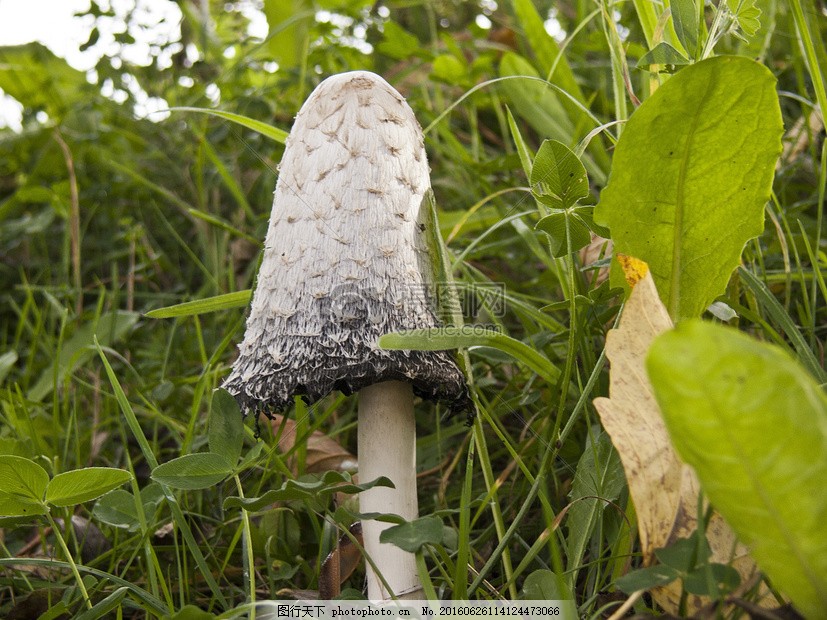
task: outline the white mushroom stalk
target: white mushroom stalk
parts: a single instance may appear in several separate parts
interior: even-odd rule
[[[409,520],[417,517],[414,395],[444,403],[454,412],[472,408],[463,375],[450,352],[384,351],[375,345],[381,335],[402,330],[439,326],[434,301],[437,281],[429,251],[430,225],[426,195],[430,188],[429,171],[421,128],[401,95],[379,76],[364,71],[333,75],[318,86],[303,105],[286,142],[263,257],[240,354],[225,385],[247,413],[288,409],[297,394],[310,404],[336,389],[348,394],[359,392],[358,434],[360,479],[366,482],[384,474],[394,482],[396,489],[375,488],[360,495],[360,511],[397,514]],[[386,600],[392,596],[421,596],[414,556],[379,540],[380,532],[389,525],[367,520],[362,526],[366,551],[391,589],[389,593],[368,564],[368,595],[371,600]]]

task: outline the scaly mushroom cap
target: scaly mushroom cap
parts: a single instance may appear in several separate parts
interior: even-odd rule
[[[377,348],[379,336],[401,330],[439,326],[434,304],[437,281],[429,251],[428,204],[425,198],[430,189],[429,171],[421,128],[403,97],[377,74],[359,71],[329,77],[316,88],[298,113],[283,156],[260,270],[240,354],[223,386],[234,395],[245,412],[288,409],[297,394],[310,404],[336,389],[348,395],[372,384],[393,379],[410,382],[416,395],[445,403],[453,412],[471,408],[464,376],[449,351],[390,351]]]

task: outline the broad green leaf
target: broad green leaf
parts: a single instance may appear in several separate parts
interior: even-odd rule
[[[709,597],[714,600],[719,598],[723,595],[731,592],[741,584],[741,576],[736,569],[728,565],[717,563],[711,563],[698,568],[683,577],[683,585],[685,590],[691,594]]]
[[[468,81],[468,67],[452,54],[443,54],[436,57],[433,61],[431,74],[435,80],[439,80],[452,85],[461,84]]]
[[[679,573],[672,567],[660,565],[655,565],[630,572],[615,581],[615,586],[619,589],[628,594],[632,593],[639,590],[648,590],[669,584],[679,577]]]
[[[93,516],[100,521],[111,526],[132,531],[137,530],[140,524],[136,510],[135,501],[133,494],[123,489],[115,489],[102,497],[95,505],[92,511]]]
[[[10,493],[0,490],[0,517],[26,517],[46,514],[48,509],[45,503],[36,501],[20,495]],[[5,519],[0,519],[6,525],[11,525],[14,523],[5,523]]]
[[[424,544],[441,544],[443,540],[443,527],[442,520],[435,516],[427,516],[383,530],[380,535],[380,543],[390,543],[408,552],[415,553],[419,551]]]
[[[140,315],[136,312],[116,311],[102,316],[95,322],[88,322],[82,325],[69,339],[62,343],[60,353],[55,362],[57,366],[57,380],[61,381],[69,374],[87,362],[95,353],[93,346],[96,335],[101,346],[108,346],[123,339],[139,319]],[[41,401],[52,392],[55,386],[55,367],[50,364],[42,373],[27,395],[28,399],[37,402]]]
[[[48,474],[41,466],[27,458],[10,455],[0,455],[0,516],[17,516],[45,514],[46,510],[43,499],[49,480]]]
[[[589,196],[589,187],[586,169],[574,153],[564,144],[555,140],[544,140],[535,158],[531,169],[530,182],[532,193],[537,200],[555,209],[566,209],[573,206],[581,200]]]
[[[681,43],[692,58],[696,57],[698,42],[699,16],[698,6],[696,0],[671,0],[670,7],[675,31]]]
[[[614,448],[609,436],[602,431],[595,441],[590,436],[585,449],[578,463],[569,497],[572,503],[566,518],[569,533],[567,539],[567,570],[569,577],[569,587],[573,589],[586,547],[599,520],[607,507],[607,502],[615,501],[626,485],[625,477],[618,453]]]
[[[152,471],[151,476],[153,480],[173,488],[183,490],[194,490],[208,488],[222,481],[233,473],[233,467],[223,455],[210,453],[198,453],[185,455],[161,464]]]
[[[217,117],[239,124],[279,143],[284,144],[288,135],[288,132],[265,123],[239,114],[207,108],[189,107],[182,106],[170,108],[171,112],[193,112],[205,114]]]
[[[775,164],[781,149],[782,124],[774,77],[766,67],[742,57],[717,57],[686,67],[661,86],[631,117],[616,147],[610,179],[595,210],[595,221],[610,228],[616,252],[634,256],[648,263],[660,294],[673,321],[698,316],[724,290],[733,270],[737,267],[745,243],[762,232],[764,207],[770,195]]]
[[[561,372],[545,357],[534,348],[524,343],[497,331],[466,326],[410,330],[384,335],[379,338],[378,344],[381,348],[395,350],[446,350],[484,346],[495,348],[511,356],[524,364],[551,384],[555,384]]]
[[[46,501],[56,506],[71,506],[95,499],[125,483],[132,479],[131,473],[121,469],[101,467],[92,467],[64,472],[55,476],[48,484],[46,490]]]
[[[244,418],[236,401],[230,393],[223,389],[214,390],[210,411],[208,436],[210,452],[221,455],[234,467],[237,463],[243,449],[244,429]]]
[[[313,3],[309,0],[263,0],[263,10],[267,20],[269,31],[267,42],[267,51],[280,65],[286,68],[299,67],[304,60],[303,56],[306,49],[306,42],[309,36],[309,28],[315,13]]]
[[[61,118],[74,104],[79,103],[91,93],[92,86],[87,83],[84,73],[71,67],[65,60],[54,55],[50,50],[40,43],[34,42],[23,45],[0,47],[0,89],[31,110],[43,110],[53,118]]]
[[[109,525],[131,531],[135,531],[141,526],[133,494],[123,489],[115,489],[105,495],[95,504],[92,513],[97,519]],[[156,483],[151,483],[140,492],[144,515],[150,522],[158,506],[164,500],[163,491],[160,485]]]
[[[378,51],[392,58],[399,60],[407,59],[418,54],[423,49],[417,37],[406,30],[394,21],[388,21],[383,24],[384,38],[377,46]]]
[[[709,499],[750,549],[755,560],[777,588],[789,595],[804,617],[818,617],[827,607],[827,536],[823,536],[827,515],[824,487],[827,473],[827,395],[811,376],[783,351],[728,328],[693,319],[654,340],[646,367],[671,437],[682,458],[694,468]]]
[[[545,569],[538,569],[531,573],[526,579],[523,585],[523,594],[520,599],[527,600],[567,600],[572,599],[571,593],[566,585],[562,576],[559,576],[552,571]],[[569,616],[561,616],[565,618]]]
[[[661,41],[658,45],[641,57],[637,64],[638,68],[646,69],[653,65],[659,65],[663,66],[665,71],[669,72],[673,71],[675,67],[690,64],[690,60],[673,47],[667,43]]]
[[[669,566],[682,573],[687,573],[694,569],[698,564],[706,564],[711,556],[711,550],[708,543],[704,537],[701,554],[698,550],[698,530],[695,530],[689,538],[680,538],[665,548],[656,549],[654,553],[660,563]]]
[[[316,500],[325,504],[333,493],[356,494],[377,486],[389,487],[393,488],[393,483],[386,477],[382,476],[371,482],[357,484],[353,483],[350,475],[345,472],[329,471],[320,478],[313,476],[304,476],[298,480],[287,480],[280,489],[269,491],[259,498],[248,498],[230,497],[225,500],[224,509],[243,508],[248,511],[258,511],[277,501],[302,501]]]
[[[589,244],[591,240],[589,228],[583,220],[574,213],[558,212],[544,217],[537,223],[536,228],[548,234],[550,239],[550,251],[553,257],[560,257],[577,251]]]
[[[251,288],[244,290],[192,301],[156,309],[148,312],[144,315],[150,318],[159,319],[184,317],[224,310],[245,307],[249,305],[252,294]]]

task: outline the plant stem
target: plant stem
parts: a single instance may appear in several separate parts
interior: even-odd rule
[[[248,580],[249,592],[249,600],[251,607],[249,616],[250,620],[255,620],[256,616],[255,602],[256,604],[255,571],[254,556],[251,535],[251,525],[248,511],[242,508],[241,512],[243,532],[243,539],[245,550],[245,572]],[[243,490],[239,476],[235,474],[234,478],[239,496],[239,497],[244,498]]]
[[[71,568],[73,574],[87,607],[90,609],[92,608],[92,603],[84,584],[77,566],[61,532],[59,527],[49,512],[46,512],[45,516],[49,522],[57,541]],[[71,518],[65,527],[72,527]]]

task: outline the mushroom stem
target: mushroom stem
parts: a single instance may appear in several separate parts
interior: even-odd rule
[[[359,393],[358,418],[358,456],[360,481],[367,482],[385,475],[393,481],[395,488],[375,487],[360,494],[360,513],[376,512],[396,514],[409,521],[418,518],[416,482],[416,439],[412,389],[410,384],[400,381],[386,381],[363,388]],[[404,599],[418,599],[423,597],[416,566],[415,556],[389,543],[380,543],[379,538],[382,531],[392,525],[373,520],[361,522],[365,551],[392,590],[388,592],[369,563],[367,563],[368,598],[372,600],[390,600],[391,594]]]

